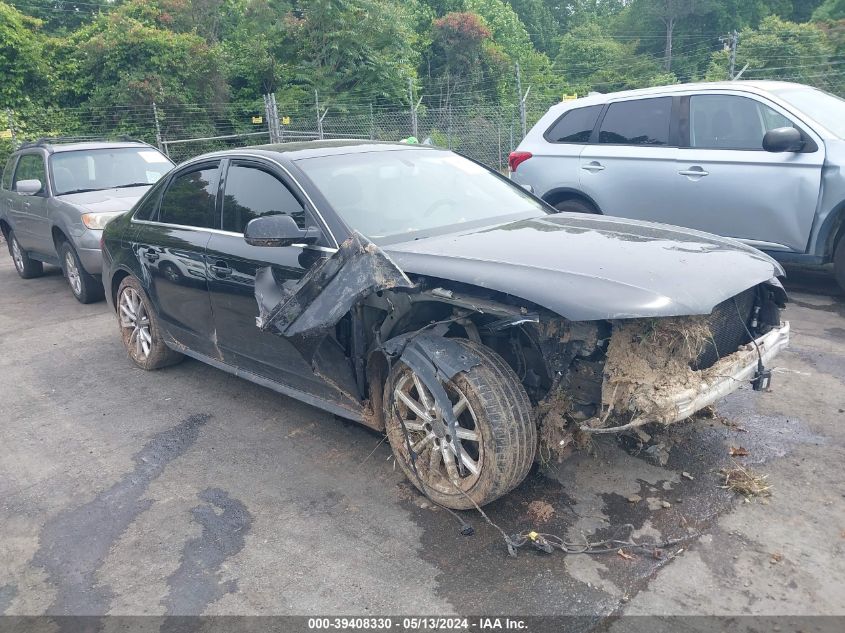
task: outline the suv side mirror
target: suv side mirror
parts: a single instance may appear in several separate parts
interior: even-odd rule
[[[245,229],[244,236],[246,243],[255,246],[277,247],[288,246],[295,244],[313,244],[318,241],[321,233],[317,228],[311,227],[304,230],[299,228],[294,219],[289,215],[279,214],[255,218],[248,223]]]
[[[805,143],[799,130],[792,127],[783,127],[770,130],[765,134],[763,141],[763,149],[769,152],[779,153],[784,152],[800,152],[804,147]]]
[[[27,179],[25,180],[20,180],[15,183],[15,192],[21,195],[31,196],[41,192],[43,185],[39,179]]]

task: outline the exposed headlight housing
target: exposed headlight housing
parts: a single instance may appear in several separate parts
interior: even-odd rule
[[[84,225],[89,229],[100,230],[104,229],[107,223],[113,219],[123,214],[123,212],[102,212],[98,213],[86,213],[81,216],[81,219]]]

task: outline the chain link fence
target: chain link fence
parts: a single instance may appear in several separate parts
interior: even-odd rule
[[[45,137],[81,140],[133,138],[156,145],[177,163],[200,154],[223,149],[276,142],[286,142],[322,139],[362,139],[396,142],[414,135],[418,140],[457,151],[501,171],[507,169],[507,157],[522,138],[519,107],[505,106],[456,106],[437,108],[421,106],[416,109],[329,101],[319,105],[274,105],[274,109],[268,108],[266,100],[253,102],[216,104],[140,105],[72,108],[6,112],[8,128],[0,142],[0,160],[23,142]],[[545,107],[526,114],[529,128],[545,111]]]

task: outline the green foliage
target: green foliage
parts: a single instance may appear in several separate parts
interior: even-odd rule
[[[0,104],[6,108],[21,106],[38,96],[50,79],[47,66],[44,62],[43,39],[39,32],[40,22],[21,13],[6,3],[0,2],[0,66],[3,70],[0,82]]]
[[[746,79],[785,79],[836,91],[841,81],[837,68],[829,61],[833,48],[824,31],[811,23],[799,24],[783,20],[775,16],[769,16],[763,20],[758,29],[744,29],[740,34],[736,63],[737,71],[748,65],[742,77]],[[727,51],[712,54],[707,74],[707,80],[721,80],[729,78]]]
[[[748,64],[743,79],[787,79],[819,86],[839,94],[845,93],[845,0],[84,0],[0,0],[0,106],[14,110],[16,128],[26,134],[90,132],[93,128],[151,136],[151,103],[157,102],[167,138],[185,135],[211,136],[252,127],[251,116],[262,112],[262,94],[274,92],[282,112],[313,114],[315,89],[332,112],[362,117],[369,105],[401,112],[409,108],[409,80],[423,108],[456,107],[491,126],[495,112],[513,113],[526,91],[530,122],[564,94],[611,91],[682,81],[727,79],[729,61],[723,38],[736,29],[739,33],[736,70]],[[523,96],[517,92],[515,65],[520,66]],[[404,119],[382,125],[405,126]]]
[[[812,19],[815,21],[836,21],[845,19],[845,0],[826,0],[812,13]]]
[[[561,38],[558,56],[555,61],[555,68],[561,73],[566,82],[566,92],[582,95],[592,91],[608,92],[657,85],[674,83],[677,79],[670,73],[665,72],[653,57],[636,53],[637,41],[621,42],[608,35],[598,24],[584,24],[573,29]]]

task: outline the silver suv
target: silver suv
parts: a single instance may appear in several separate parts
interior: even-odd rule
[[[737,82],[686,84],[592,96],[556,104],[531,130],[509,159],[512,180],[531,186],[536,194],[561,211],[596,213],[679,225],[732,237],[765,251],[782,262],[821,264],[833,262],[838,283],[845,289],[845,101],[821,91],[795,83],[745,81]]]
[[[7,242],[17,273],[26,280],[43,273],[43,263],[60,265],[75,297],[82,303],[89,303],[103,298],[103,288],[99,277],[102,266],[100,238],[107,222],[131,208],[150,186],[172,169],[173,163],[154,147],[139,141],[64,143],[44,139],[20,147],[8,160],[0,182],[0,229]]]

